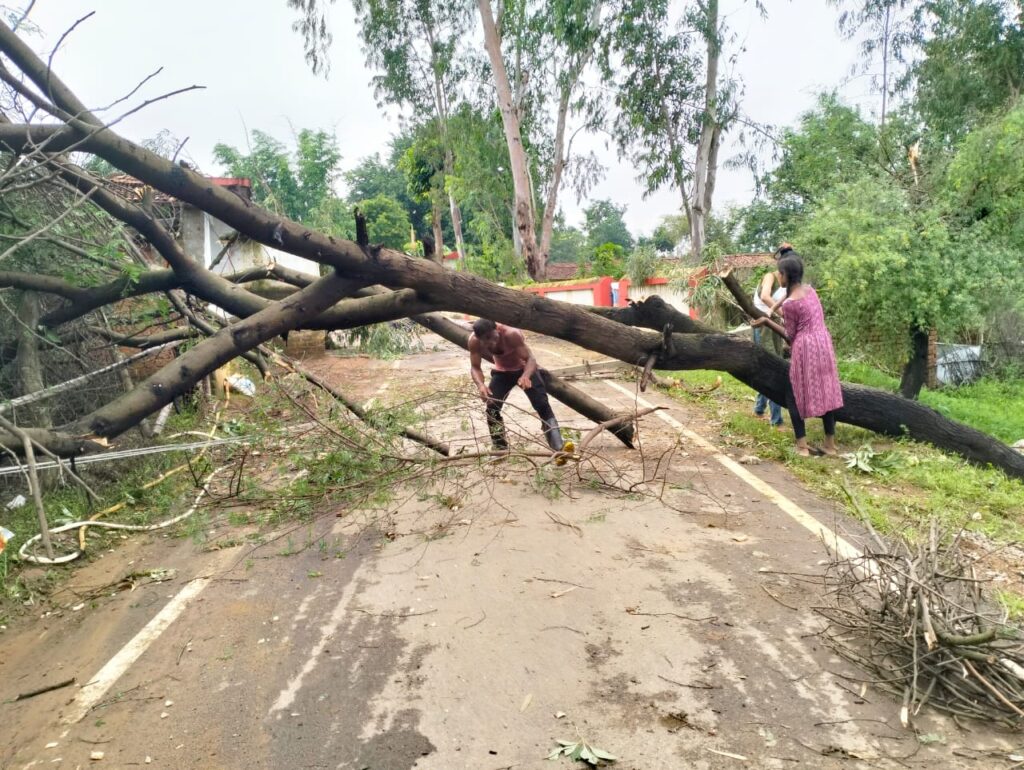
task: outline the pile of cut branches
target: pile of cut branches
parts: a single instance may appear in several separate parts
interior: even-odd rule
[[[887,543],[875,534],[863,557],[832,561],[826,577],[833,604],[816,610],[830,622],[822,634],[839,654],[870,673],[871,683],[902,697],[901,721],[905,727],[926,704],[953,715],[1001,723],[1016,730],[1024,725],[1024,642],[1019,628],[1009,623],[1005,612],[984,597],[973,559],[961,550],[961,533],[945,539],[933,521],[928,541],[914,545],[900,539]]]

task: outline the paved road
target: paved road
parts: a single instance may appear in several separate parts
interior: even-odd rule
[[[857,675],[814,635],[822,623],[810,609],[824,600],[818,575],[827,556],[820,537],[855,540],[856,528],[772,464],[741,466],[714,446],[712,430],[697,414],[658,395],[643,395],[652,403],[671,406],[666,418],[648,417],[642,432],[642,454],[598,438],[605,481],[659,495],[614,493],[575,479],[570,466],[540,485],[509,468],[460,480],[455,510],[414,496],[381,520],[354,514],[324,517],[250,556],[242,547],[202,554],[191,541],[169,538],[138,539],[82,569],[71,582],[79,592],[130,571],[174,566],[177,579],[100,599],[84,609],[23,624],[0,637],[0,699],[75,675],[80,684],[111,681],[109,687],[68,688],[0,708],[2,767],[323,768],[361,770],[551,768],[544,758],[560,740],[585,739],[619,757],[618,768],[1010,766],[1004,759],[967,760],[968,748],[1012,751],[1012,741],[980,731],[965,734],[944,719],[922,716],[918,728],[946,741],[924,746],[899,726],[892,698],[846,679]],[[432,353],[401,363],[416,388],[465,371],[461,354]],[[635,403],[630,384],[588,380],[582,387],[617,409]],[[351,386],[386,403],[396,389],[345,368]],[[483,431],[475,412],[432,428],[460,435]],[[546,365],[574,363],[566,347],[535,340]],[[537,431],[534,418],[508,410],[525,436]],[[586,427],[559,408],[564,423]],[[529,408],[517,391],[512,405]]]

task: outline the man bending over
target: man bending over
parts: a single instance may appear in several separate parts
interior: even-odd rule
[[[557,421],[550,406],[543,381],[538,372],[538,365],[520,330],[482,318],[473,323],[473,333],[469,339],[472,378],[483,401],[487,404],[486,417],[494,449],[505,450],[509,447],[501,411],[508,394],[516,384],[523,389],[541,420],[547,443],[552,450],[559,452],[563,449],[563,442]],[[484,357],[493,363],[490,384],[485,384],[481,363]]]

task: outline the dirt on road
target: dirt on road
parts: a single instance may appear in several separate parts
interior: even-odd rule
[[[616,756],[623,769],[696,768],[1012,767],[1020,739],[973,724],[969,733],[944,717],[922,712],[911,731],[899,726],[899,704],[832,653],[817,634],[824,624],[813,608],[826,601],[820,575],[829,556],[822,530],[856,543],[859,528],[772,463],[738,465],[695,410],[649,392],[641,398],[669,409],[642,420],[640,449],[631,451],[606,434],[594,441],[602,461],[585,474],[573,464],[536,468],[525,460],[483,464],[459,480],[457,496],[412,494],[384,515],[325,509],[313,523],[255,550],[243,545],[210,552],[181,537],[140,537],[80,568],[68,582],[79,594],[132,570],[175,568],[175,579],[97,597],[78,610],[24,618],[0,636],[1,767],[321,768],[427,770],[570,767],[570,759],[546,760],[560,742],[584,741]],[[392,362],[329,356],[306,363],[360,400],[394,405],[433,390],[466,388],[466,354],[429,345],[427,352]],[[467,400],[465,410],[430,421],[429,430],[467,448],[485,434],[480,406]],[[636,407],[634,383],[593,379],[578,384],[616,410]],[[539,441],[539,429],[523,393],[515,391],[506,415],[520,441]],[[541,364],[553,369],[579,363],[583,353],[557,341],[530,337]],[[16,694],[72,677],[76,685],[15,703]],[[555,403],[556,413],[568,429],[588,430],[589,424]]]

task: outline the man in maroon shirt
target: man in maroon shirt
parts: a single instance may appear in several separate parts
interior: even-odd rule
[[[538,372],[538,365],[520,330],[482,318],[474,322],[469,344],[472,378],[483,401],[487,404],[486,413],[488,426],[495,449],[504,450],[509,448],[501,411],[508,394],[516,384],[523,389],[541,420],[547,443],[553,451],[560,452],[563,448],[563,441],[557,421],[550,406],[543,381]],[[481,363],[484,358],[494,363],[489,384],[485,384]]]

